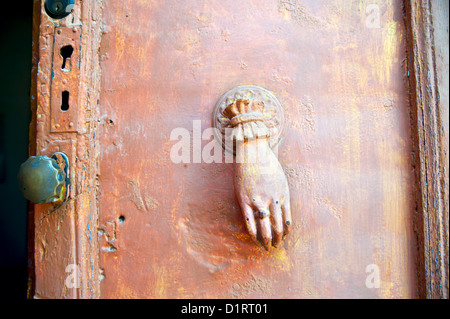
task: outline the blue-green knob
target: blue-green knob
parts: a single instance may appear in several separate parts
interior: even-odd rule
[[[36,204],[62,201],[65,199],[66,189],[66,180],[64,171],[57,163],[55,159],[44,156],[33,156],[29,158],[21,165],[18,176],[18,181],[20,190],[25,198]]]
[[[59,19],[63,18],[67,16],[71,13],[75,3],[74,0],[46,0],[44,4],[44,8],[45,8],[47,14],[51,17],[55,19]]]

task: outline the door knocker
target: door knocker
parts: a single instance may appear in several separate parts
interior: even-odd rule
[[[274,150],[283,134],[284,120],[283,110],[279,101],[269,90],[256,86],[239,86],[228,92],[217,102],[213,118],[218,137],[227,152],[231,152],[235,155],[234,166],[234,187],[236,198],[240,207],[242,216],[248,232],[253,241],[261,243],[267,250],[272,246],[277,247],[289,232],[292,225],[289,190],[288,184],[285,174]]]

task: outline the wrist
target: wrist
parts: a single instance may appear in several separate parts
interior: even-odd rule
[[[233,140],[240,142],[258,139],[267,139],[270,135],[270,131],[264,122],[264,116],[261,111],[262,105],[253,101],[243,100],[238,100],[225,109],[224,114],[229,118],[232,129],[231,133]]]

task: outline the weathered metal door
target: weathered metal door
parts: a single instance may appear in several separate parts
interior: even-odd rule
[[[99,200],[99,226],[105,233],[100,239],[100,266],[105,274],[100,286],[102,297],[164,298],[168,297],[271,298],[342,297],[411,297],[415,295],[413,242],[411,216],[412,181],[409,143],[407,91],[402,63],[405,56],[401,2],[388,0],[368,11],[366,3],[358,1],[104,1],[102,24],[104,29],[100,50],[101,70],[100,118],[102,126],[96,139],[100,149]],[[201,141],[194,122],[200,120],[202,131],[211,126],[212,113],[217,100],[227,91],[242,84],[257,84],[270,90],[281,100],[286,116],[285,136],[279,147],[279,159],[287,175],[292,195],[293,230],[282,246],[268,252],[251,241],[246,233],[234,194],[232,164],[193,162],[213,136]],[[191,145],[201,142],[202,149],[191,148],[190,163],[173,163],[170,156],[172,147],[171,132],[178,127],[190,131]],[[379,271],[379,289],[367,284],[374,272]]]
[[[70,200],[56,208],[50,204],[35,205],[35,241],[36,295],[43,297],[172,298],[408,298],[419,296],[417,272],[417,245],[413,227],[413,215],[415,200],[407,74],[404,11],[401,1],[324,1],[310,0],[206,1],[202,0],[130,1],[103,0],[99,2],[76,3],[73,13],[60,21],[47,17],[44,9],[40,9],[40,68],[37,74],[37,154],[68,150],[74,169]],[[284,110],[284,132],[276,153],[289,185],[292,220],[291,231],[277,248],[265,249],[248,235],[233,188],[233,164],[225,162],[225,152],[211,163],[206,159],[215,137],[204,132],[212,126],[214,106],[224,93],[239,85],[256,85],[266,88],[278,98]],[[51,101],[45,95],[62,89],[49,79],[58,50],[52,43],[57,43],[59,26],[79,35],[75,48],[81,50],[74,106],[78,109],[64,129],[53,126]],[[73,263],[81,276],[80,289],[71,289],[66,282]],[[182,149],[184,161],[173,161],[174,145],[187,136],[188,147]],[[51,268],[56,274],[53,280],[43,279]],[[182,131],[188,135],[173,134]]]

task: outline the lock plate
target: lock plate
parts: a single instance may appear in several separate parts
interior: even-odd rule
[[[67,27],[56,27],[55,31],[52,66],[51,93],[50,105],[51,111],[50,132],[78,132],[78,98],[80,66],[81,25]]]

